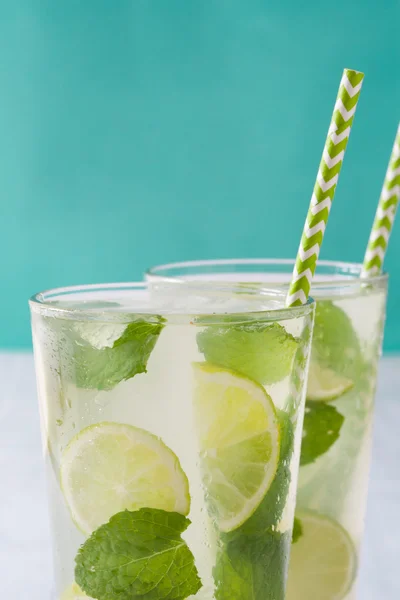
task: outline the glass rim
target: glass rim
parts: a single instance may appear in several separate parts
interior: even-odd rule
[[[384,271],[377,273],[372,273],[366,276],[360,277],[363,267],[362,263],[328,260],[318,260],[316,270],[316,275],[318,275],[318,268],[321,267],[338,271],[338,276],[331,280],[317,280],[314,278],[311,285],[311,290],[338,288],[342,286],[351,287],[356,287],[361,284],[379,284],[387,282],[388,278],[388,273]],[[198,260],[173,262],[155,265],[145,270],[145,276],[150,278],[155,277],[170,281],[175,281],[179,279],[179,276],[167,275],[163,276],[159,273],[173,269],[177,269],[199,267],[213,267],[235,265],[251,265],[278,266],[280,265],[294,268],[296,260],[292,258],[235,258],[233,259],[202,259]],[[266,283],[269,285],[282,285],[272,281]],[[333,271],[331,275],[336,275]],[[287,281],[284,285],[288,285]]]
[[[315,300],[309,296],[306,304],[289,307],[283,306],[267,309],[259,308],[228,312],[221,309],[212,313],[195,310],[168,311],[154,304],[154,309],[146,309],[125,307],[120,311],[111,311],[104,308],[92,308],[84,307],[82,302],[79,306],[69,305],[60,306],[55,304],[55,298],[64,296],[69,297],[80,293],[111,292],[144,291],[155,288],[155,283],[148,281],[141,282],[122,282],[87,284],[52,288],[33,294],[28,300],[31,311],[47,316],[57,316],[61,318],[120,323],[128,323],[132,321],[132,317],[141,317],[150,320],[154,317],[158,319],[160,316],[168,318],[168,322],[180,321],[184,318],[190,317],[201,318],[201,324],[214,323],[227,324],[218,317],[224,317],[228,314],[234,322],[242,322],[245,315],[267,321],[275,321],[295,318],[308,315],[315,304]],[[250,294],[260,297],[265,296],[271,296],[276,299],[283,300],[287,296],[281,289],[268,285],[264,286],[231,282],[227,283],[211,282],[191,282],[179,280],[164,282],[159,282],[158,285],[164,285],[171,290],[171,283],[174,288],[197,290],[208,293],[215,292],[227,293],[237,290],[243,293],[243,288]]]

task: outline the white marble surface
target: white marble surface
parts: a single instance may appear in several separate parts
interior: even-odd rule
[[[47,515],[46,492],[41,454],[41,446],[32,355],[19,353],[15,354],[0,354],[0,575],[1,597],[7,600],[49,600],[52,576],[51,569],[51,555]],[[379,379],[374,449],[366,532],[362,560],[359,600],[400,600],[400,577],[398,572],[400,559],[400,357],[390,357],[382,360]]]

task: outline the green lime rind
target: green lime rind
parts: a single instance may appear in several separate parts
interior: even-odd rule
[[[211,326],[206,328],[197,335],[197,342],[199,350],[209,362],[227,369],[231,369],[263,385],[269,385],[279,382],[290,374],[295,354],[299,344],[298,340],[288,333],[283,326],[277,323],[268,323],[256,322],[237,324],[228,323]]]

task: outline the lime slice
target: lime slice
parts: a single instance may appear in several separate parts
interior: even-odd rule
[[[224,532],[232,531],[241,525],[255,512],[271,485],[277,470],[279,455],[280,439],[279,426],[273,402],[262,386],[232,371],[223,369],[206,363],[194,364],[196,385],[194,400],[195,413],[200,445],[204,485],[209,512],[219,529]]]
[[[322,401],[327,402],[335,400],[355,386],[353,381],[342,375],[336,373],[330,369],[322,367],[317,362],[311,362],[309,372],[307,390],[307,401]]]
[[[63,453],[61,464],[61,486],[73,519],[78,528],[87,535],[102,524],[106,523],[112,515],[126,509],[133,511],[143,507],[154,508],[177,512],[185,515],[189,513],[190,503],[188,481],[175,454],[157,437],[145,430],[128,425],[109,422],[103,422],[84,429],[73,438]]]
[[[290,561],[286,600],[342,600],[350,590],[356,571],[356,553],[353,543],[348,534],[339,523],[317,513],[309,511],[299,511],[296,515],[301,524],[301,535],[292,546]]]
[[[66,589],[62,595],[60,600],[90,600],[90,597],[86,595],[76,583],[74,583]]]

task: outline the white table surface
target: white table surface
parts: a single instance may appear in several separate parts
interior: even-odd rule
[[[49,600],[52,576],[51,555],[47,514],[46,491],[41,453],[41,447],[34,372],[32,355],[28,353],[0,354],[0,579],[1,597],[5,600]],[[362,558],[359,600],[400,600],[400,356],[384,358],[381,363],[378,391],[374,449],[366,530]]]

